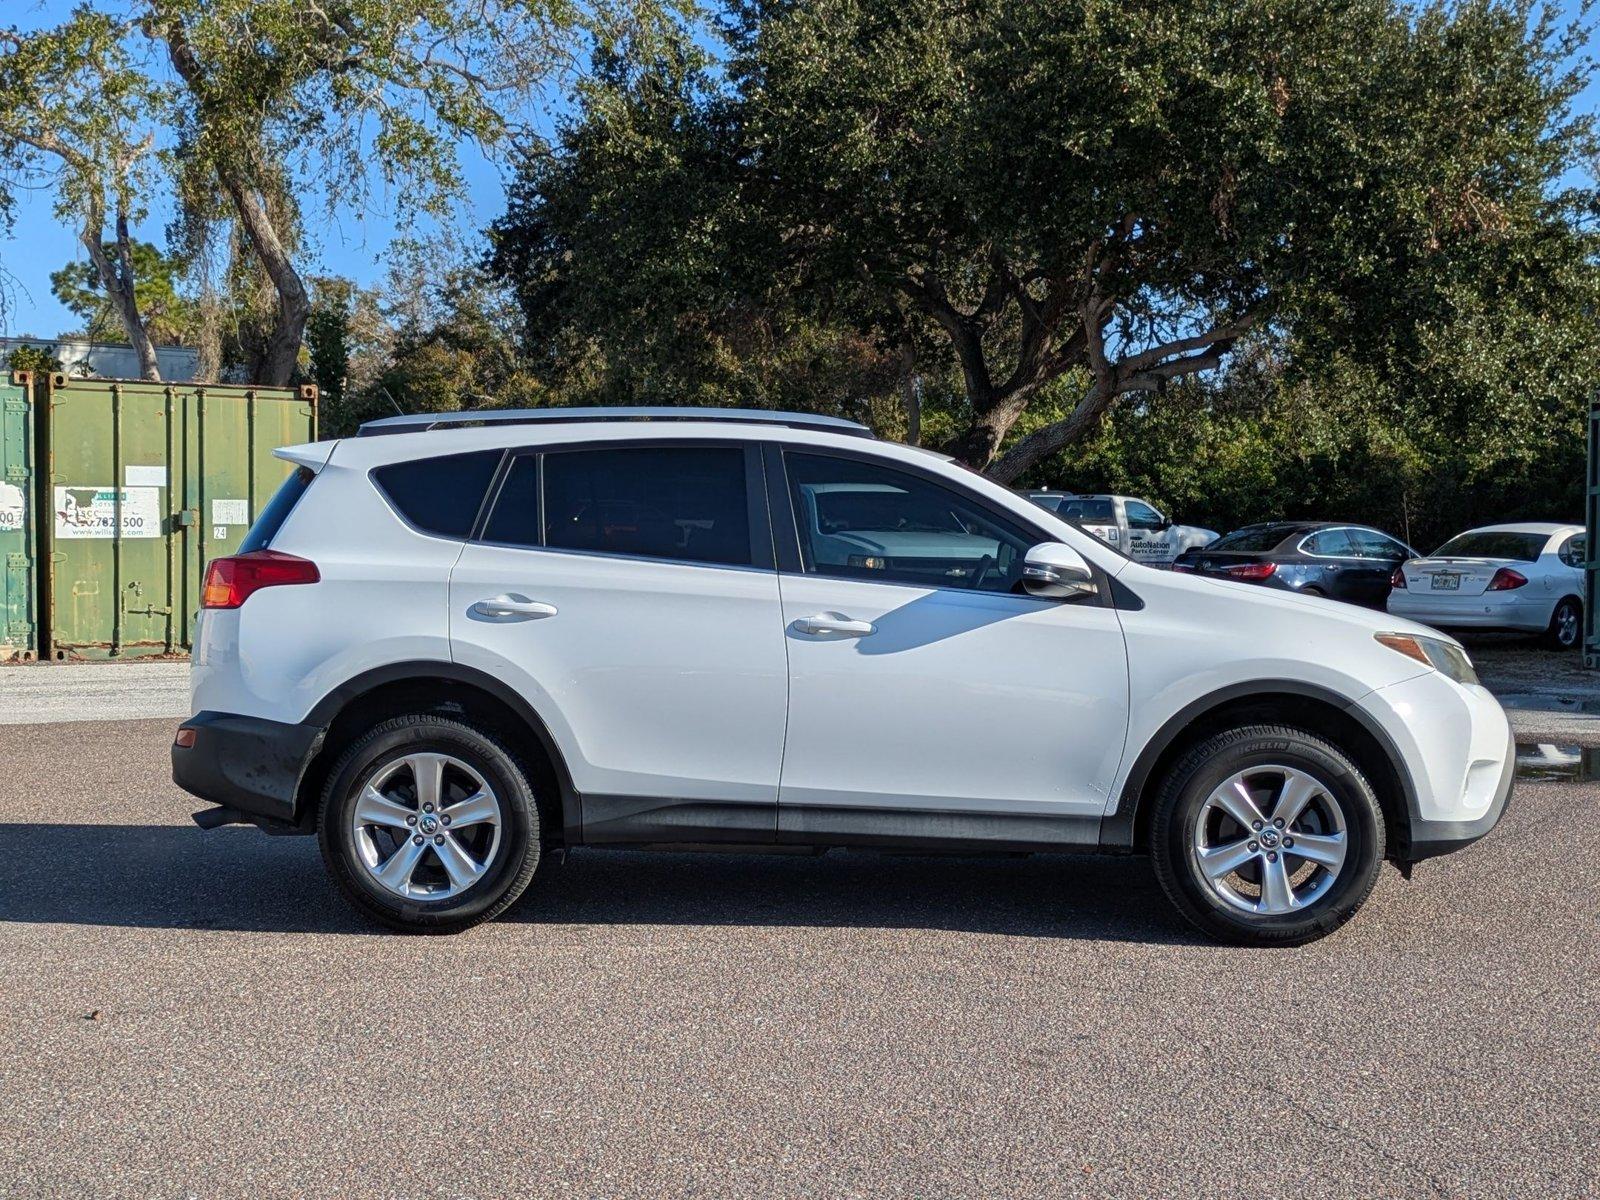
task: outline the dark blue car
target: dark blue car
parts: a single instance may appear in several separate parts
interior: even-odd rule
[[[1367,526],[1331,522],[1285,521],[1246,526],[1221,537],[1204,548],[1187,550],[1175,560],[1172,569],[1339,599],[1381,609],[1388,598],[1391,577],[1400,563],[1419,555],[1397,538]]]

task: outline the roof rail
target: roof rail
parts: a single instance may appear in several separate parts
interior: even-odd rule
[[[873,438],[873,433],[867,426],[840,418],[810,414],[760,410],[662,406],[658,407],[590,407],[527,409],[477,410],[389,417],[361,423],[357,436],[372,436],[477,426],[601,422],[694,421],[779,425],[799,429],[808,429]]]

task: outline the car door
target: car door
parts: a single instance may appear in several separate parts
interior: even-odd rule
[[[942,477],[876,456],[774,447],[769,452],[786,643],[789,655],[789,719],[779,797],[780,841],[893,840],[947,844],[1094,843],[1122,752],[1128,717],[1127,663],[1120,621],[1103,596],[1067,602],[1030,598],[1017,586],[1026,549],[1051,537]]]
[[[1391,589],[1390,582],[1394,572],[1401,563],[1412,557],[1412,551],[1397,540],[1375,529],[1354,527],[1350,531],[1350,537],[1360,561],[1356,568],[1359,602],[1374,607],[1383,607]]]
[[[1170,534],[1170,524],[1160,512],[1141,500],[1128,498],[1122,501],[1128,533],[1128,554],[1137,561],[1152,565],[1167,565],[1176,557],[1176,545]]]
[[[773,838],[786,706],[787,664],[758,448],[752,443],[652,443],[602,443],[519,454],[506,467],[490,512],[453,570],[450,587],[450,638],[457,661],[493,674],[518,689],[551,728],[581,799],[585,842],[767,840]]]

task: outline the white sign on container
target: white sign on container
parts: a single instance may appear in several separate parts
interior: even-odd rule
[[[113,539],[118,533],[118,508],[120,499],[120,534],[124,539],[161,537],[160,489],[153,487],[127,487],[120,489],[109,486],[59,486],[54,489],[55,535],[56,539]]]

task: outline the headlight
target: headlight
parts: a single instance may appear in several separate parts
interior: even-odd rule
[[[1461,647],[1441,639],[1398,633],[1376,633],[1374,637],[1377,641],[1393,650],[1439,671],[1459,684],[1478,684],[1478,678],[1468,656]]]

